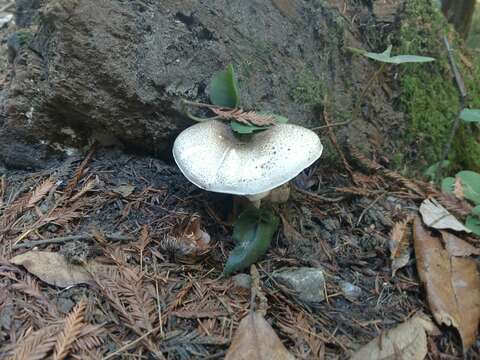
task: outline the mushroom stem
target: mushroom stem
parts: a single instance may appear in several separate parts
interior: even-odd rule
[[[250,204],[256,208],[260,208],[261,202],[262,199],[266,197],[270,194],[270,191],[265,191],[267,192],[257,193],[259,194],[247,195],[247,199],[252,203]]]
[[[258,200],[252,201],[251,200],[251,205],[256,208],[259,209],[261,205],[261,199]]]

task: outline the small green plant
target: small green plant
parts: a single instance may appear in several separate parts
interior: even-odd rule
[[[216,116],[208,118],[200,118],[193,115],[187,111],[187,115],[192,119],[196,121],[217,120],[228,120],[233,131],[239,134],[251,134],[255,132],[264,130],[275,124],[288,122],[288,118],[282,116],[267,112],[243,111],[240,106],[241,99],[237,80],[233,66],[230,63],[225,70],[216,73],[210,82],[208,86],[211,104],[198,103],[184,100],[184,104],[191,106],[209,108]]]
[[[381,65],[378,70],[374,73],[361,93],[353,111],[351,120],[343,124],[347,124],[351,121],[354,121],[358,116],[360,112],[362,103],[365,96],[370,89],[374,84],[378,78],[383,72],[387,64],[392,64],[397,65],[409,63],[422,63],[434,61],[436,60],[431,57],[412,55],[401,55],[391,56],[392,48],[391,44],[384,52],[380,53],[368,52],[362,49],[347,47],[347,49],[355,53],[376,61],[381,62]]]
[[[245,211],[239,216],[234,225],[233,238],[237,245],[231,252],[223,271],[224,275],[227,276],[236,271],[246,268],[255,262],[266,253],[270,245],[272,239],[279,225],[279,218],[270,211],[263,209],[250,208]]]
[[[463,198],[473,204],[473,207],[470,214],[466,219],[465,225],[476,235],[480,236],[480,174],[472,171],[462,171],[457,173],[455,177],[448,177],[443,179],[441,188],[443,192],[456,194],[455,196]]]
[[[384,52],[380,53],[368,52],[362,49],[350,48],[349,49],[366,57],[383,63],[396,64],[396,65],[408,63],[421,63],[435,61],[435,59],[431,57],[420,56],[414,55],[400,55],[392,56],[391,53],[393,47],[390,45]]]
[[[188,116],[196,121],[221,120],[229,120],[230,127],[238,137],[249,136],[256,132],[265,130],[275,124],[288,122],[287,117],[265,112],[245,111],[240,108],[240,95],[233,65],[229,65],[226,69],[215,74],[211,80],[208,87],[211,104],[196,103],[184,100],[185,105],[208,108],[214,113],[215,117],[205,118],[199,118],[187,112]],[[279,218],[269,209],[250,207],[240,214],[234,224],[233,238],[236,243],[236,247],[231,252],[224,268],[223,274],[227,276],[234,272],[247,268],[266,253],[279,224]]]

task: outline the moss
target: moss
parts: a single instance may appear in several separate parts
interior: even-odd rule
[[[442,39],[442,35],[451,31],[440,12],[427,2],[423,0],[408,0],[406,4],[406,16],[401,29],[400,48],[401,53],[433,56],[438,60],[434,63],[421,65],[413,64],[403,67],[401,82],[403,93],[401,100],[410,120],[407,136],[411,151],[407,152],[407,160],[410,166],[420,170],[435,162],[439,161],[453,122],[460,111],[459,93],[452,78],[447,55]],[[463,124],[456,136],[450,156],[450,160],[459,168],[475,170],[480,170],[480,145],[476,138],[476,130],[469,126]],[[477,105],[473,100],[470,105],[479,107],[480,97],[480,59],[477,64],[472,64],[470,68],[461,61],[457,61],[469,91],[471,99],[476,99]],[[451,44],[461,44],[459,39],[455,38]]]
[[[312,107],[313,108],[322,108],[325,94],[325,88],[324,84],[312,71],[307,69],[299,73],[291,87],[291,95],[295,103]]]
[[[477,51],[480,50],[480,5],[477,4],[472,23],[472,27],[469,36],[467,43],[471,48],[477,48]]]

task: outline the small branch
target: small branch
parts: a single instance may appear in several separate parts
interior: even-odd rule
[[[85,233],[83,234],[68,236],[42,240],[26,242],[14,245],[11,249],[28,248],[32,248],[37,246],[53,244],[65,243],[75,241],[93,241],[94,237],[92,234]],[[113,241],[119,241],[124,242],[135,241],[132,237],[110,234],[112,235],[105,235],[106,238]]]
[[[4,12],[8,12],[11,8],[15,6],[15,2],[12,2],[8,4],[1,8],[0,9],[0,13]]]
[[[217,116],[209,118],[201,118],[194,115],[186,108],[186,105],[197,107],[205,107],[211,109],[222,109],[219,107],[214,105],[196,102],[191,101],[183,99],[182,98],[182,103],[184,106],[184,110],[187,116],[191,119],[198,122],[202,122],[210,120],[215,120],[220,118],[220,116]]]
[[[160,329],[161,326],[159,326],[153,329],[152,329],[133,341],[127,343],[116,351],[107,355],[107,356],[103,357],[102,360],[107,360],[115,357],[119,355],[133,346],[137,344],[153,333]]]
[[[458,114],[450,131],[448,139],[443,151],[442,157],[440,161],[439,165],[436,170],[434,181],[438,182],[442,176],[443,164],[447,159],[454,139],[459,126],[461,121],[460,116],[461,112],[465,106],[466,101],[468,94],[463,78],[460,72],[453,56],[453,51],[448,40],[446,36],[443,37],[445,48],[446,46],[450,66],[454,75],[455,81],[457,86],[460,93],[460,109]]]
[[[386,191],[381,194],[365,208],[364,209],[360,215],[356,225],[358,227],[360,224],[363,218],[367,212],[369,210],[376,204],[387,194],[388,194],[388,191]]]

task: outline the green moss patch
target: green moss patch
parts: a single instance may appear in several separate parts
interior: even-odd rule
[[[452,125],[460,110],[459,93],[453,80],[446,50],[442,40],[443,34],[452,33],[443,16],[434,6],[423,0],[406,0],[405,18],[401,30],[399,53],[422,55],[435,57],[437,61],[433,63],[422,65],[407,65],[402,68],[401,86],[403,91],[401,101],[409,118],[408,141],[411,151],[407,151],[407,160],[410,166],[420,170],[440,160],[443,149],[446,142]],[[449,159],[456,169],[480,170],[480,156],[479,129],[473,125],[462,125],[457,134]],[[480,107],[480,59],[475,63],[469,63],[461,60],[458,53],[462,50],[466,57],[472,59],[462,49],[457,48],[462,45],[460,39],[452,38],[452,47],[456,48],[457,61],[469,92],[469,106],[474,107]]]

